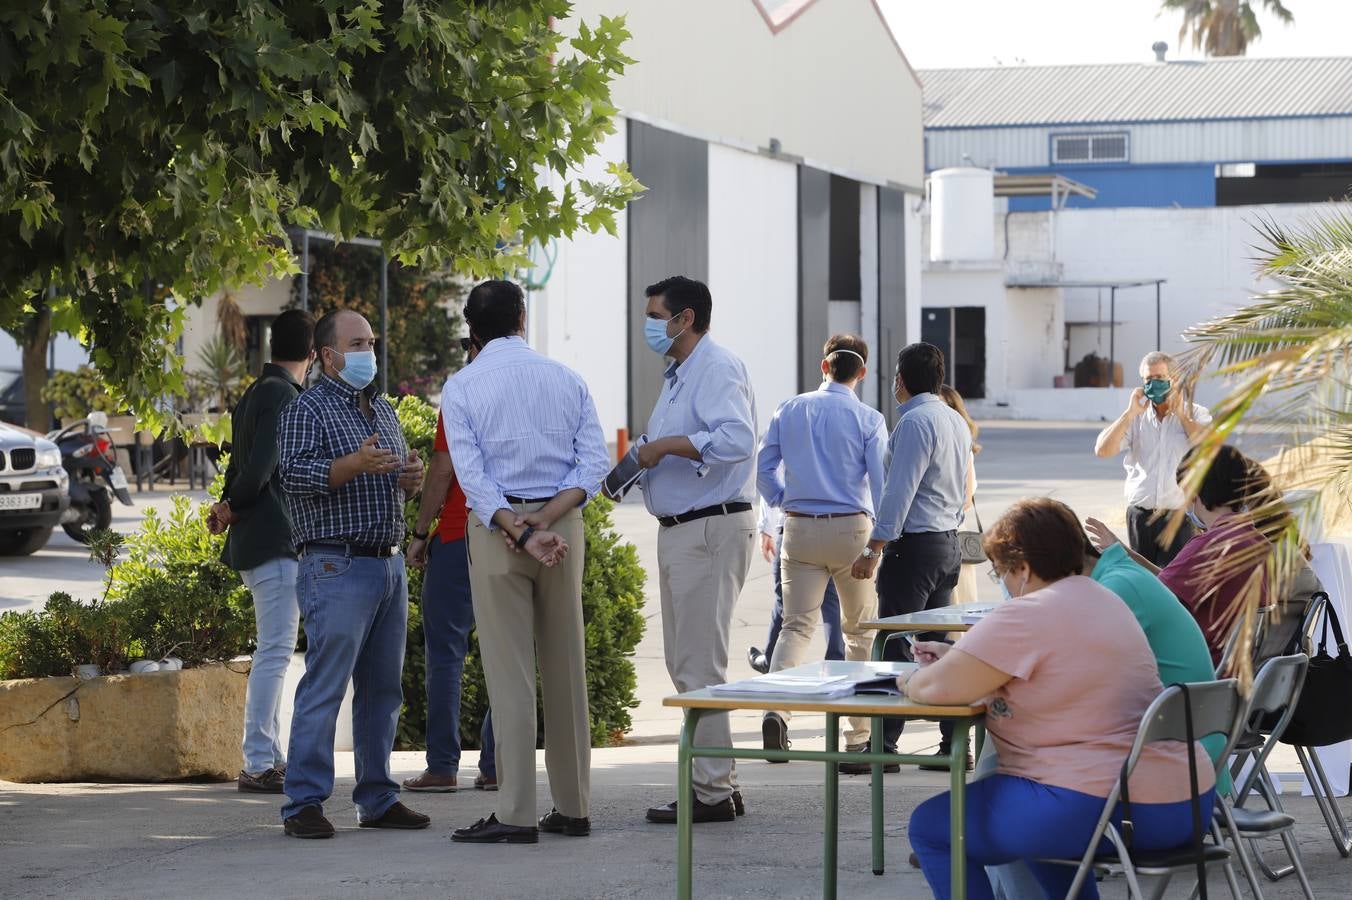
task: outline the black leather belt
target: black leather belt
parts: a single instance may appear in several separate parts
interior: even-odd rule
[[[508,495],[504,497],[508,503],[515,504],[527,504],[546,503],[554,498],[535,499],[519,497]]]
[[[381,558],[388,558],[400,553],[398,546],[370,546],[336,542],[317,541],[304,543],[300,548],[300,554],[304,556],[313,553],[335,553],[347,556]]]
[[[692,521],[719,515],[726,515],[750,511],[753,505],[747,502],[735,502],[706,507],[675,516],[659,516],[658,521],[661,526],[670,527]]]

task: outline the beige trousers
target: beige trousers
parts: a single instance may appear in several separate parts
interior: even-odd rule
[[[851,573],[852,564],[867,545],[872,528],[872,520],[864,514],[855,516],[818,519],[786,515],[781,554],[781,578],[783,602],[782,630],[771,661],[771,672],[799,665],[807,661],[808,648],[814,634],[828,581],[833,579],[840,599],[842,631],[848,660],[865,661],[869,659],[873,633],[861,628],[861,622],[876,616],[877,600],[874,581],[855,579]],[[861,745],[869,739],[869,718],[853,717],[848,720],[845,737],[847,746]]]
[[[535,753],[537,744],[536,661],[543,695],[546,767],[554,806],[567,817],[587,817],[589,808],[590,738],[581,589],[585,554],[585,540],[581,511],[573,509],[550,529],[561,535],[571,548],[563,564],[547,569],[528,554],[510,551],[499,531],[489,531],[475,515],[471,515],[468,533],[470,576],[479,646],[492,711],[499,785],[497,819],[505,825],[535,826],[537,822]],[[517,511],[534,511],[544,504],[521,504]]]
[[[755,514],[748,511],[720,516],[714,516],[660,529],[658,543],[659,579],[665,657],[668,671],[678,693],[726,682],[731,615],[746,578],[755,543]],[[701,802],[711,804],[726,800],[737,785],[733,760],[696,758],[693,767],[693,791]],[[702,715],[693,738],[697,746],[726,747],[732,746],[728,713]]]

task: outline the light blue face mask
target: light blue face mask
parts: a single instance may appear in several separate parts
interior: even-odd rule
[[[357,390],[362,390],[372,383],[377,372],[376,356],[373,350],[348,352],[344,354],[345,366],[337,375],[347,384]]]
[[[1005,601],[1011,601],[1013,598],[1002,577],[998,581],[999,587]]]
[[[676,336],[668,336],[666,330],[670,320],[647,318],[645,322],[645,339],[650,349],[661,355],[666,355],[669,351],[677,338],[684,334],[687,329],[683,329]]]

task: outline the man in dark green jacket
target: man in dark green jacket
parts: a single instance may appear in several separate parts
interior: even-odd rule
[[[286,764],[279,734],[279,716],[284,678],[295,646],[300,613],[296,595],[297,563],[290,522],[277,472],[277,427],[281,410],[298,395],[308,367],[314,359],[314,318],[307,312],[289,309],[272,321],[270,343],[272,360],[238,403],[232,417],[232,446],[222,499],[210,509],[209,524],[214,534],[229,528],[221,561],[237,571],[253,596],[258,635],[247,687],[243,745],[244,766],[238,777],[238,789],[243,792],[282,793]]]

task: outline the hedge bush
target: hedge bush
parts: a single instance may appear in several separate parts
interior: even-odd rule
[[[219,561],[224,537],[210,534],[206,526],[207,505],[176,496],[167,518],[149,509],[138,532],[125,540],[126,560],[113,564],[123,541],[112,534],[94,543],[93,554],[110,566],[104,598],[82,604],[64,593],[53,594],[42,611],[0,615],[0,679],[70,674],[76,665],[95,662],[110,672],[132,659],[177,656],[188,666],[253,652],[254,624],[250,596],[237,574]],[[630,658],[642,635],[644,574],[632,544],[623,543],[610,521],[611,504],[599,498],[585,507],[586,555],[583,592],[592,741],[599,746],[617,741],[631,726],[630,710],[637,705],[635,670]],[[419,749],[425,746],[424,636],[420,611],[422,572],[409,569],[409,618],[403,684],[405,701],[398,732],[400,749]],[[475,747],[487,700],[477,643],[472,640],[463,675],[461,731],[466,747]],[[408,445],[429,459],[435,435],[436,407],[411,395],[396,402],[398,414]],[[405,513],[410,523],[416,515],[416,500],[407,503]],[[210,492],[219,497],[220,477]]]
[[[592,743],[598,747],[618,742],[632,726],[630,710],[636,707],[636,675],[631,657],[643,634],[644,573],[633,544],[623,542],[610,517],[613,505],[599,496],[584,508],[586,551],[582,600],[585,625],[588,686]],[[420,608],[422,572],[409,569],[409,623],[403,682],[405,701],[397,738],[402,749],[420,749],[426,745],[425,649]],[[471,640],[463,674],[460,729],[463,747],[477,749],[480,726],[488,703],[477,640]],[[429,462],[435,437],[437,408],[417,397],[407,396],[397,401],[397,412],[408,444]],[[416,516],[417,502],[408,503],[405,514],[411,527]]]

